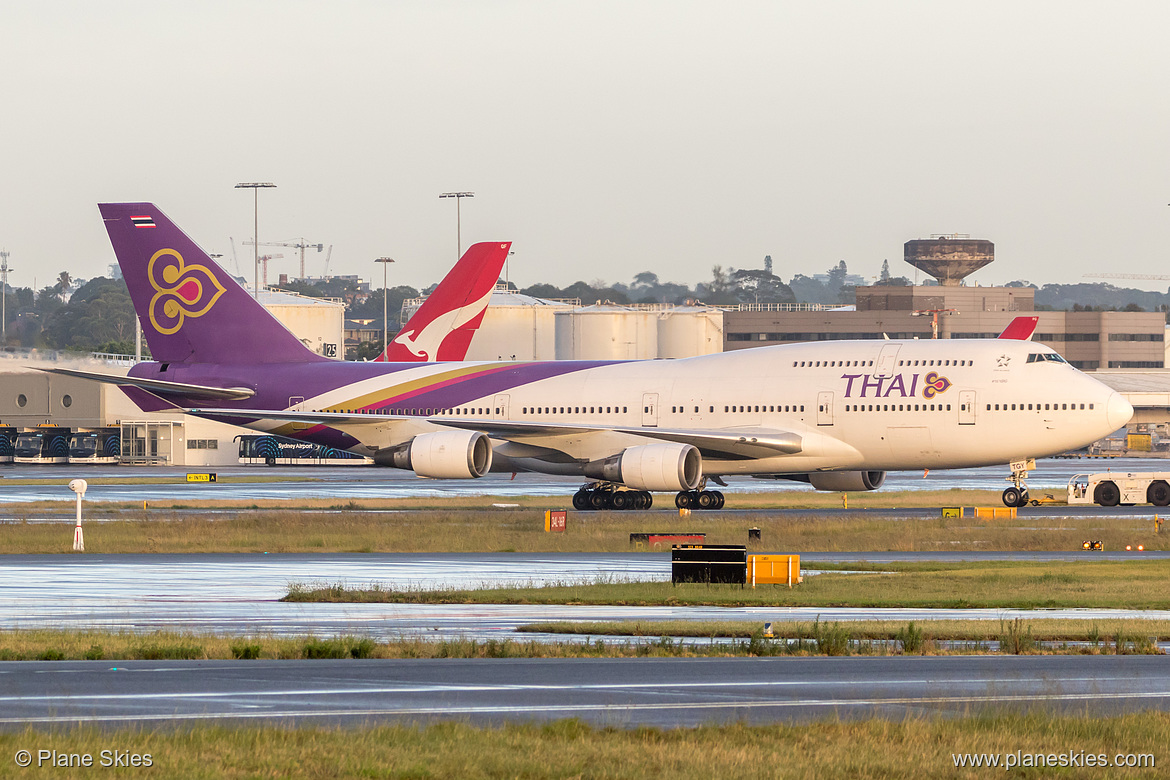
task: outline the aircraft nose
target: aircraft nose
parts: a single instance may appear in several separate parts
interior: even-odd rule
[[[1113,392],[1109,397],[1106,403],[1106,418],[1109,425],[1112,430],[1116,430],[1126,425],[1133,416],[1134,410],[1131,404],[1117,392]]]

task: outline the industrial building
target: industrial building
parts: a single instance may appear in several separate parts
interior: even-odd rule
[[[579,299],[543,299],[525,295],[500,284],[494,292],[481,324],[469,348],[466,360],[624,360],[686,357],[723,351],[723,309],[704,305],[678,306],[651,304],[620,305],[605,303],[582,306]],[[422,297],[404,302],[400,321],[405,322],[426,299]]]
[[[1108,369],[1154,369],[1165,367],[1165,314],[1158,312],[1097,312],[1035,311],[1033,288],[963,286],[963,277],[994,260],[994,248],[990,241],[940,237],[928,240],[914,240],[905,244],[905,260],[936,278],[937,285],[857,287],[855,310],[792,311],[782,307],[725,313],[725,350],[773,344],[843,339],[964,338],[994,338],[1018,315],[1029,314],[1040,318],[1033,340],[1053,347],[1073,365],[1083,370]]]
[[[144,413],[116,386],[39,371],[35,367],[68,367],[113,374],[128,372],[134,360],[90,359],[43,350],[0,352],[0,425],[22,429],[51,424],[75,430],[120,427],[122,432],[122,462],[133,464],[164,464],[188,466],[211,466],[237,463],[237,437],[251,432],[238,427],[192,417],[177,411]],[[310,298],[294,293],[268,289],[261,291],[258,300],[304,344],[319,355],[339,359],[343,340],[344,304],[337,300]]]

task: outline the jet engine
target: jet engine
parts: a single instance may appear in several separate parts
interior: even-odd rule
[[[587,464],[584,470],[585,476],[624,484],[637,489],[652,491],[682,491],[696,489],[702,477],[702,461],[700,452],[692,445],[677,443],[656,443],[631,447],[614,456]]]
[[[884,471],[840,471],[838,472],[814,472],[808,474],[808,481],[816,490],[837,491],[868,491],[878,489],[883,485],[886,475]]]
[[[377,453],[374,458],[377,464],[412,470],[420,476],[434,478],[464,479],[482,477],[489,471],[492,461],[492,449],[489,437],[483,432],[452,430],[422,434],[415,437],[406,445]]]

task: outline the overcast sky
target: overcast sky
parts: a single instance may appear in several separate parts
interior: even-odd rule
[[[513,240],[510,276],[515,283],[628,282],[640,270],[685,283],[708,280],[712,266],[758,268],[769,253],[779,276],[819,272],[844,259],[852,272],[874,277],[887,257],[894,273],[914,274],[900,259],[905,240],[953,231],[995,241],[998,261],[974,277],[981,282],[1078,282],[1089,272],[1167,274],[1170,231],[1170,4],[1163,2],[707,2],[512,2],[427,0],[423,2],[14,2],[0,5],[0,247],[10,250],[11,284],[46,286],[64,269],[80,277],[103,275],[114,259],[95,204],[107,200],[152,200],[209,252],[222,252],[230,270],[232,236],[242,271],[251,278],[252,194],[232,187],[240,181],[273,181],[279,189],[260,192],[261,241],[305,239],[333,246],[332,271],[382,279],[374,257],[394,256],[390,281],[419,287],[435,282],[456,259],[455,203],[437,198],[445,190],[475,191],[462,207],[462,241]],[[295,271],[292,249],[270,272]],[[309,254],[309,273],[321,274],[324,255]],[[1120,283],[1165,291],[1167,281]]]

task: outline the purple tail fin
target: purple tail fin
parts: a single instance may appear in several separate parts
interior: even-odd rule
[[[114,203],[98,205],[154,360],[161,362],[244,364],[317,361],[326,359],[312,352],[265,309],[152,203]]]

